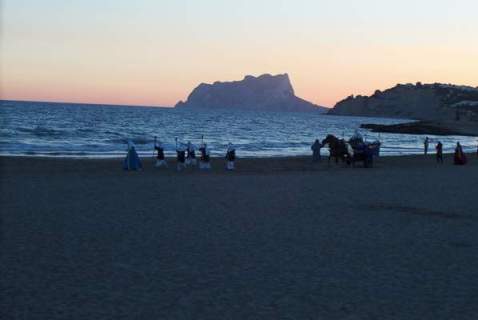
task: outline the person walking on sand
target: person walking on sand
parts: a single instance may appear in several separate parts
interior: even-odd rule
[[[226,170],[227,170],[231,171],[235,169],[235,161],[236,157],[235,148],[232,144],[233,143],[229,143],[228,146],[226,153]]]
[[[187,146],[186,165],[189,166],[195,166],[197,165],[197,161],[195,153],[195,147],[189,140]]]
[[[313,162],[318,162],[321,160],[321,156],[320,151],[323,146],[317,138],[311,147],[311,149],[313,153],[312,158]]]
[[[185,148],[184,144],[180,143],[178,143],[176,148],[177,156],[177,171],[179,172],[186,168],[185,159],[186,148]]]
[[[436,159],[437,163],[443,164],[443,145],[440,140],[437,144],[436,147]]]
[[[211,169],[210,156],[210,152],[208,148],[206,143],[204,143],[200,146],[199,150],[201,154],[199,165],[199,169],[203,170],[207,170]]]
[[[463,151],[461,144],[458,141],[455,149],[454,160],[454,164],[457,165],[465,165],[467,162],[466,154]]]
[[[168,166],[167,162],[165,158],[164,151],[164,146],[162,142],[160,140],[156,141],[156,137],[155,136],[155,141],[154,148],[157,153],[155,167],[160,168],[158,167],[163,167],[163,166],[167,168]]]
[[[424,141],[424,154],[427,155],[428,153],[429,143],[429,139],[427,136]]]

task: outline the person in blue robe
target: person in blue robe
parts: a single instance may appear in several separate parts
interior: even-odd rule
[[[126,157],[123,164],[123,169],[129,171],[135,171],[143,169],[141,161],[135,149],[135,145],[132,141],[128,141],[128,149]]]

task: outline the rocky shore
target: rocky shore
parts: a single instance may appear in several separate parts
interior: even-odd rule
[[[362,124],[361,128],[369,129],[373,132],[389,133],[410,134],[449,135],[478,136],[478,122],[462,122],[458,121],[452,122],[415,121],[417,122],[411,122],[391,125],[369,124]]]

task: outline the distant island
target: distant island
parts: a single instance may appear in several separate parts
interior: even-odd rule
[[[448,135],[452,134],[463,135],[478,135],[478,88],[473,87],[439,83],[431,84],[400,84],[390,89],[383,91],[378,90],[371,96],[350,96],[336,104],[327,114],[331,115],[399,118],[420,120],[416,122],[389,126],[385,125],[365,124],[361,127],[378,132]]]
[[[181,101],[176,104],[175,108],[188,109],[225,109],[242,110],[265,111],[296,112],[320,112],[325,113],[328,109],[314,104],[296,96],[290,81],[288,74],[273,75],[265,74],[258,77],[248,75],[242,81],[222,82],[215,82],[211,84],[202,83],[192,91],[185,102]]]

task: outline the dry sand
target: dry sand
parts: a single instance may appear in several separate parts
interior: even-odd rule
[[[123,172],[120,160],[84,160],[13,158],[0,158],[1,250],[0,319],[478,319],[478,160],[474,154],[468,166],[454,167],[448,157],[444,166],[437,165],[431,157],[402,157],[384,158],[372,169],[338,167],[324,163],[314,166],[306,158],[239,160],[237,172],[223,172],[222,160],[214,160],[214,170],[210,173],[155,170],[147,160],[144,172]]]

